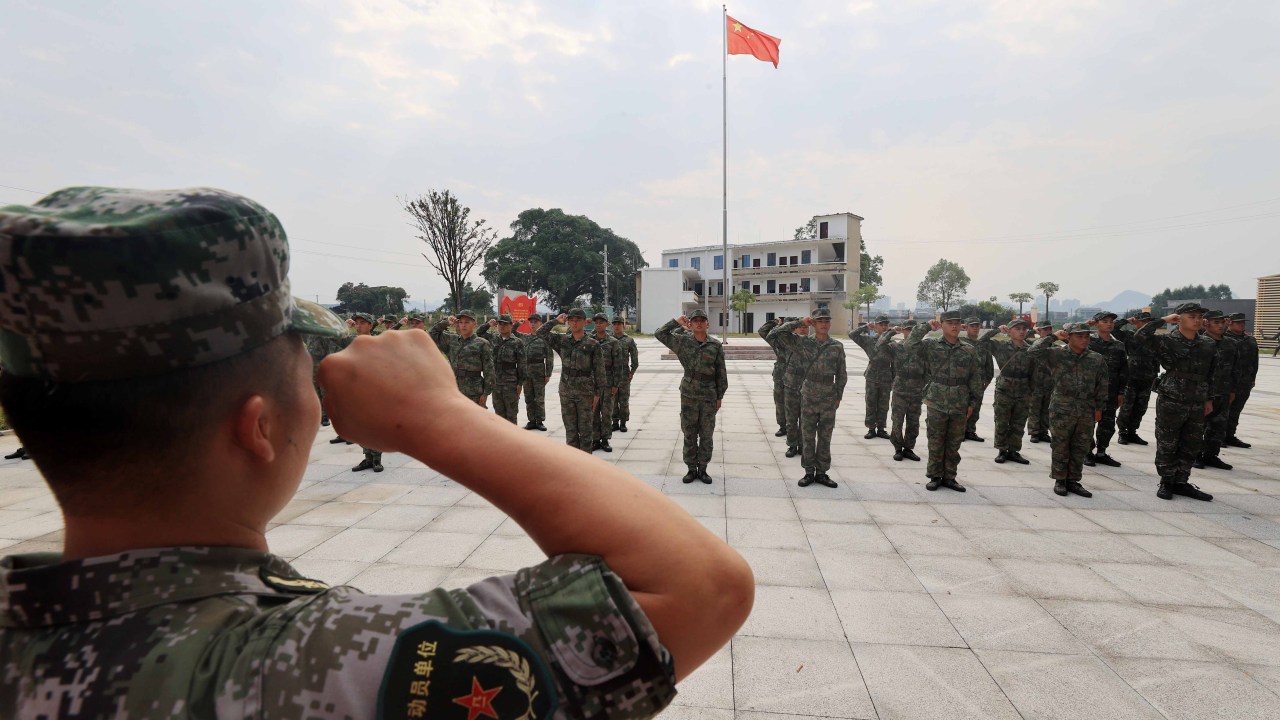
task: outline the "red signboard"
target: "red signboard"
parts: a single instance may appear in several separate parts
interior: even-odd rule
[[[527,320],[536,310],[536,298],[526,295],[510,296],[502,298],[499,307],[500,314],[507,314],[512,317],[514,328],[517,332],[526,333],[531,333],[532,329]]]

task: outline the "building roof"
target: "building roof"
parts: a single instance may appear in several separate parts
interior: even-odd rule
[[[859,220],[864,220],[866,219],[853,213],[848,211],[841,211],[843,212],[829,213],[825,213],[816,215],[813,217],[822,217],[838,215],[848,215],[853,217]]]

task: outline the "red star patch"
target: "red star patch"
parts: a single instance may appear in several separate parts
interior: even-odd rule
[[[499,716],[493,709],[492,702],[495,696],[502,690],[501,686],[488,690],[484,690],[479,683],[477,678],[473,675],[472,686],[472,691],[470,695],[453,699],[453,702],[468,708],[468,720],[475,720],[480,716],[487,716],[498,720]]]

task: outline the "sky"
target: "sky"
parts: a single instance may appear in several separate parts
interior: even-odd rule
[[[664,248],[718,243],[721,237],[722,9],[704,0],[583,0],[98,2],[0,0],[0,187],[0,205],[31,203],[47,192],[74,185],[160,188],[214,186],[248,195],[279,215],[294,247],[291,274],[295,294],[327,303],[346,281],[405,287],[413,301],[439,304],[448,289],[427,263],[397,198],[448,188],[504,238],[519,211],[540,206],[583,215],[637,243],[653,265]],[[1254,297],[1257,278],[1280,270],[1280,2],[1257,1],[927,0],[753,0],[728,7],[737,21],[782,39],[780,68],[742,55],[727,58],[729,241],[783,240],[815,214],[849,211],[861,216],[868,250],[885,258],[883,293],[911,305],[926,269],[941,257],[959,262],[972,279],[969,298],[1004,297],[1053,280],[1063,296],[1091,304],[1130,289],[1152,294],[1170,285],[1227,283],[1239,297]]]

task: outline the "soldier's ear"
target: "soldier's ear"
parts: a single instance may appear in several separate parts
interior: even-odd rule
[[[232,420],[234,424],[233,435],[234,440],[241,450],[259,462],[270,463],[275,459],[275,449],[272,442],[276,435],[286,430],[267,413],[267,402],[262,395],[252,395],[238,407]]]

